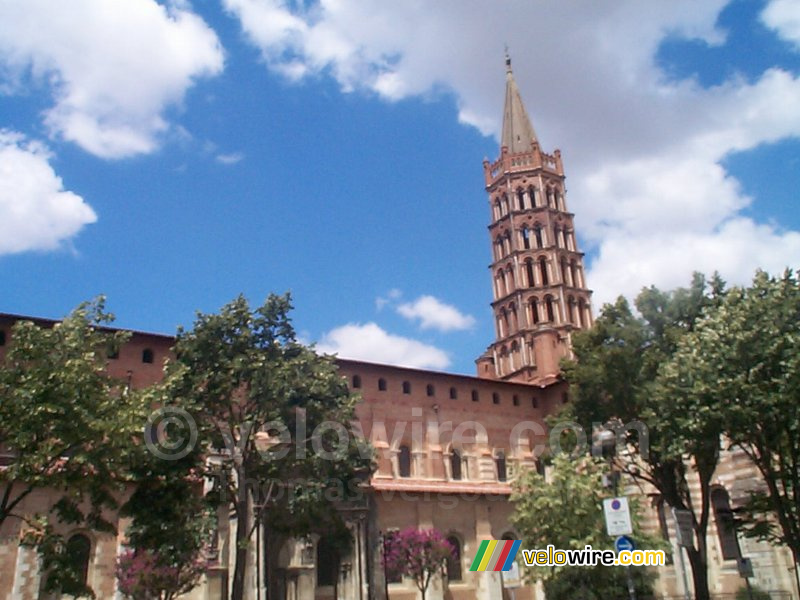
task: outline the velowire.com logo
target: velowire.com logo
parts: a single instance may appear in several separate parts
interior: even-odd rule
[[[514,561],[518,553],[521,544],[521,540],[483,540],[481,544],[470,568],[470,571],[509,571],[512,567]]]

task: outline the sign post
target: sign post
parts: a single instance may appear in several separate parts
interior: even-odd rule
[[[510,590],[511,600],[515,600],[515,591],[522,586],[519,567],[516,561],[513,561],[510,570],[501,572],[501,576],[503,588]]]
[[[635,548],[634,540],[626,535],[621,535],[615,539],[615,548],[618,554],[623,551],[633,551]],[[631,600],[636,600],[635,585],[633,579],[630,565],[626,565],[626,576],[629,595]]]
[[[633,532],[629,506],[627,497],[623,496],[608,499],[604,499],[603,504],[606,527],[608,535],[612,537],[619,536],[615,542],[615,546],[618,553],[622,550],[634,549],[633,539],[626,537]],[[630,600],[636,600],[635,588],[629,565],[626,569],[628,589]]]

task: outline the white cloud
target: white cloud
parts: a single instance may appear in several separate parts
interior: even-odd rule
[[[769,27],[777,31],[780,37],[792,43],[800,49],[800,4],[795,0],[772,0],[766,7],[761,15],[762,21]]]
[[[219,154],[215,157],[216,161],[222,164],[227,165],[233,165],[239,162],[244,159],[244,154],[240,152],[233,152],[235,153]]]
[[[0,129],[0,255],[35,250],[54,250],[80,231],[84,226],[95,222],[97,218],[93,210],[81,197],[70,191],[64,190],[62,180],[58,177],[49,163],[50,154],[42,144],[26,141],[21,134]]]
[[[153,151],[169,126],[163,114],[168,107],[179,105],[188,89],[198,78],[218,74],[223,69],[223,53],[216,35],[200,18],[177,3],[162,6],[153,0],[139,0],[109,4],[103,0],[73,0],[59,4],[46,0],[13,0],[0,3],[0,74],[6,74],[6,92],[19,89],[28,73],[36,83],[49,87],[55,104],[44,113],[45,122],[52,134],[76,143],[88,152],[104,158],[119,158]]]
[[[576,213],[576,228],[587,249],[597,254],[586,277],[595,292],[596,306],[620,293],[631,294],[650,284],[665,288],[688,283],[692,270],[719,271],[732,283],[748,282],[756,266],[778,268],[800,264],[796,233],[764,224],[770,217],[755,220],[744,214],[758,214],[758,198],[748,198],[721,162],[732,153],[800,135],[800,80],[795,74],[775,67],[748,81],[735,75],[720,85],[705,89],[694,79],[672,80],[658,67],[657,51],[666,38],[696,40],[711,46],[725,43],[725,32],[716,27],[718,15],[730,0],[647,2],[624,0],[612,3],[556,2],[543,11],[537,3],[464,3],[457,0],[389,2],[378,0],[322,0],[310,8],[281,0],[224,0],[225,7],[239,18],[247,38],[259,48],[268,67],[294,78],[323,74],[333,76],[345,92],[363,90],[391,100],[446,92],[454,94],[460,120],[488,134],[498,134],[504,87],[503,42],[510,46],[516,76],[544,149],[562,148],[568,177],[570,209]],[[771,0],[760,18],[787,40],[800,40],[800,8],[795,0]],[[752,236],[743,242],[734,233]]]
[[[412,302],[400,304],[396,309],[400,315],[410,320],[419,320],[422,329],[435,329],[443,332],[468,329],[474,326],[475,320],[472,316],[463,314],[454,306],[444,303],[431,295],[424,295]]]
[[[450,359],[443,350],[416,340],[388,333],[372,321],[365,324],[349,324],[338,327],[324,334],[316,347],[319,352],[337,354],[341,357],[409,367],[421,368],[444,369],[450,365]]]

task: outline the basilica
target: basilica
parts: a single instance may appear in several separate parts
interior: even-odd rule
[[[469,568],[482,540],[519,539],[510,521],[513,507],[509,500],[514,479],[525,469],[547,470],[537,451],[545,436],[544,419],[570,401],[569,390],[559,371],[560,360],[571,355],[571,335],[593,325],[591,297],[566,193],[564,161],[559,149],[549,153],[542,149],[514,77],[510,59],[506,58],[506,84],[501,140],[496,160],[483,162],[490,251],[489,277],[496,336],[477,360],[475,377],[339,358],[339,371],[362,400],[355,411],[362,431],[376,450],[377,468],[360,497],[340,507],[354,541],[346,554],[330,546],[324,537],[282,538],[263,528],[256,532],[251,548],[247,590],[248,600],[414,600],[421,596],[411,581],[387,578],[381,558],[382,540],[387,533],[409,527],[439,529],[456,549],[443,574],[432,582],[428,600],[531,600],[544,597],[540,586],[504,579],[500,572],[471,572]],[[6,523],[0,533],[0,599],[25,600],[40,598],[41,577],[35,552],[19,544],[21,523]],[[140,388],[158,381],[174,340],[168,336],[133,331],[129,341],[109,363],[109,372]],[[125,520],[117,519],[118,536],[65,528],[64,533],[85,549],[85,578],[100,599],[120,598],[114,575],[115,560],[125,546]],[[200,584],[188,598],[227,599],[233,558],[231,517],[221,512],[214,562]],[[789,553],[761,543],[739,540],[753,559],[756,581],[763,590],[792,590]],[[723,533],[712,523],[709,529],[709,577],[713,594],[734,593],[741,585],[735,562],[728,557]],[[729,500],[756,474],[741,457],[725,456],[714,483]],[[674,523],[655,493],[630,486],[627,492],[647,495],[645,525],[664,536],[677,554]],[[677,563],[661,568],[656,590],[663,597],[685,597]],[[11,339],[11,325],[20,318],[31,319],[45,326],[53,323],[27,316],[0,314],[0,359]],[[49,512],[54,495],[44,488],[27,497],[25,511]]]

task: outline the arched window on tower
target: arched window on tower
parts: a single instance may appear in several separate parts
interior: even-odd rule
[[[533,186],[528,186],[528,192],[532,208],[539,206],[539,200],[538,193],[537,189]]]
[[[494,216],[494,220],[498,220],[502,217],[501,207],[499,199],[497,199],[494,203],[493,208]]]
[[[513,271],[511,265],[509,265],[506,270],[507,293],[510,293],[516,289],[516,286]]]
[[[530,258],[525,261],[525,267],[528,287],[535,287],[535,278],[534,273],[533,262]]]
[[[570,269],[573,283],[573,287],[582,287],[581,282],[579,278],[579,273],[577,264],[575,260],[572,260],[570,264]]]
[[[574,239],[574,231],[570,229],[569,230],[565,230],[565,234],[567,249],[571,251],[576,251]]]
[[[525,194],[523,189],[521,188],[520,187],[517,191],[517,195],[518,205],[520,210],[525,210],[526,206],[525,205]]]
[[[585,321],[588,325],[588,321],[586,321],[586,304],[582,298],[578,300],[577,317],[577,322],[576,324],[580,327],[584,327]]]
[[[534,233],[536,244],[536,248],[543,248],[544,246],[543,238],[542,233],[542,229],[541,225],[537,224],[534,227]]]
[[[398,473],[401,478],[409,478],[411,475],[411,453],[410,448],[406,445],[400,445],[398,453]]]
[[[734,526],[734,520],[727,491],[721,487],[714,487],[711,493],[711,502],[713,509],[719,544],[723,559],[727,560],[738,559],[740,554],[738,542]]]
[[[553,190],[551,187],[547,187],[546,190],[547,203],[548,207],[553,208],[554,203]]]
[[[542,285],[545,286],[549,285],[549,280],[547,268],[547,262],[545,257],[540,257],[539,261],[541,281]]]
[[[505,275],[505,271],[501,268],[498,272],[498,298],[506,295],[507,291]]]
[[[539,313],[538,299],[533,297],[530,301],[531,316],[531,320],[533,324],[538,324],[540,320]]]
[[[576,305],[575,300],[571,295],[568,299],[569,322],[575,325],[576,323]]]
[[[572,283],[569,277],[569,272],[567,260],[564,256],[561,259],[561,270],[562,282],[566,285],[571,285]]]
[[[530,249],[531,245],[530,232],[527,226],[528,225],[524,225],[521,230],[523,249]]]
[[[461,453],[457,449],[453,448],[450,456],[451,478],[453,480],[458,481],[462,480],[463,474],[463,459]]]
[[[551,296],[547,296],[545,300],[545,304],[547,317],[547,321],[551,322],[555,322],[555,314],[554,310],[553,299]]]
[[[557,247],[561,247],[561,230],[558,225],[554,226],[554,239],[557,246]]]
[[[453,582],[457,582],[462,580],[462,571],[461,560],[462,548],[460,540],[456,537],[451,535],[447,537],[447,541],[452,548],[452,553],[448,556],[446,566],[446,572],[448,581]]]
[[[519,327],[518,322],[517,311],[516,307],[514,303],[512,303],[509,308],[510,323],[510,327],[509,332],[517,331]]]
[[[508,214],[509,212],[509,203],[507,194],[503,194],[501,204],[502,215],[504,216]]]
[[[519,348],[518,342],[516,340],[512,342],[511,349],[510,357],[511,365],[511,370],[515,371],[519,362],[518,360]]]
[[[494,256],[495,260],[500,260],[503,256],[503,252],[502,241],[499,236],[495,238],[494,249]]]

